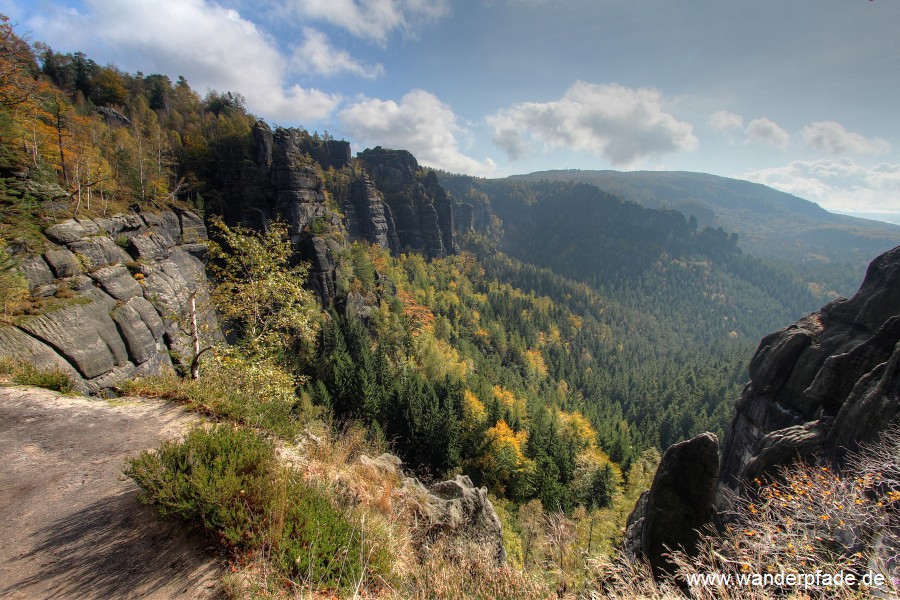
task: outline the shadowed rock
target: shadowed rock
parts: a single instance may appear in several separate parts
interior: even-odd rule
[[[800,458],[822,460],[840,463],[863,443],[873,440],[900,412],[897,344],[900,340],[900,246],[872,260],[860,290],[850,299],[838,299],[792,325],[763,339],[750,364],[750,380],[739,399],[723,450],[720,507],[727,508],[724,491],[728,489],[740,493],[745,482]]]
[[[719,465],[718,440],[713,433],[705,433],[667,448],[661,461],[650,489],[641,496],[627,523],[625,546],[630,555],[647,559],[656,574],[671,570],[671,566],[663,555],[671,549],[682,548],[689,553],[695,551],[700,535],[699,531],[712,523]]]

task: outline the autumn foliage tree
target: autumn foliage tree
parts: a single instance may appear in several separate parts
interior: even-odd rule
[[[313,294],[304,287],[308,272],[307,264],[292,264],[292,251],[285,224],[272,223],[266,232],[260,233],[240,227],[230,228],[221,221],[214,221],[213,226],[214,235],[217,240],[209,244],[211,261],[210,268],[215,279],[213,300],[222,318],[248,354],[265,359],[282,360],[286,352],[300,344],[312,341],[316,335],[318,306]]]

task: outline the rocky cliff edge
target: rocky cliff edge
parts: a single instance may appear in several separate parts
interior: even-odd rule
[[[13,324],[0,325],[0,358],[31,363],[41,369],[60,370],[69,375],[80,393],[99,393],[135,376],[160,374],[192,358],[189,321],[191,299],[194,295],[202,335],[212,340],[222,336],[210,306],[205,270],[207,232],[201,218],[190,211],[169,211],[154,213],[119,215],[106,218],[68,220],[45,230],[47,241],[43,254],[20,257],[19,270],[25,275],[32,298],[47,300],[45,308],[18,318]]]

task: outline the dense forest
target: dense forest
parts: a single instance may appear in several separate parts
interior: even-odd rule
[[[330,218],[316,218],[298,235],[327,241],[335,256],[335,297],[316,309],[316,327],[295,338],[279,338],[282,346],[264,356],[295,383],[296,407],[313,405],[336,425],[356,420],[385,441],[418,473],[435,477],[463,471],[498,496],[520,503],[539,498],[545,507],[607,507],[623,485],[623,473],[644,454],[705,430],[723,433],[746,375],[746,365],[758,339],[822,303],[790,269],[741,254],[737,237],[720,229],[702,228],[679,212],[645,209],[587,185],[493,181],[441,174],[438,179],[456,203],[486,209],[487,223],[458,233],[459,253],[448,243],[448,256],[431,259],[409,247],[394,252],[351,236],[341,210],[350,186],[366,172],[365,160],[334,168],[314,159],[315,150],[330,142],[330,135],[293,130],[310,152],[304,159],[322,188]],[[123,72],[79,53],[64,54],[21,40],[4,19],[0,63],[0,233],[13,255],[42,249],[41,229],[63,218],[177,206],[191,207],[210,220],[222,215],[231,226],[244,224],[234,202],[249,195],[246,177],[257,117],[249,113],[239,92],[196,93],[185,79]],[[416,177],[434,189],[434,175],[422,168]]]

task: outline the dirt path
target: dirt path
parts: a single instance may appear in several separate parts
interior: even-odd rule
[[[222,595],[218,582],[222,566],[210,542],[197,535],[186,535],[177,525],[159,521],[152,510],[135,501],[136,485],[122,475],[124,458],[156,446],[162,439],[176,437],[197,420],[176,406],[150,400],[134,399],[109,401],[59,395],[46,390],[18,387],[0,387],[0,598],[24,599],[41,598],[214,598]]]

